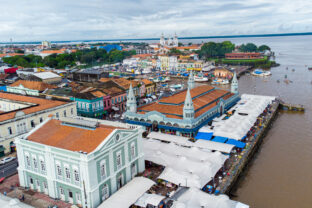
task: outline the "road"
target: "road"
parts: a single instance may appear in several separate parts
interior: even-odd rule
[[[7,177],[12,175],[16,173],[17,173],[18,162],[16,158],[15,160],[9,162],[3,165],[0,165],[0,178],[3,177]]]

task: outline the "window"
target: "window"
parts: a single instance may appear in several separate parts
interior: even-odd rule
[[[134,141],[131,145],[131,156],[132,160],[136,155],[136,151],[135,153],[136,150],[135,149],[135,145]]]
[[[41,167],[41,171],[45,172],[46,170],[45,162],[42,160],[40,162]]]
[[[64,190],[61,186],[60,188],[60,194],[63,195],[64,195]]]
[[[30,167],[30,161],[29,156],[26,156],[26,163],[27,167]]]
[[[8,131],[9,135],[12,135],[12,128],[10,127],[8,127]]]
[[[73,108],[71,108],[71,115],[73,115]]]
[[[68,194],[69,192],[69,197],[72,198],[73,198],[73,194],[69,189]]]
[[[31,120],[31,127],[34,128],[35,126],[34,120]]]
[[[122,164],[121,157],[121,152],[119,152],[121,151],[117,152],[116,156],[116,160],[117,168],[118,170],[120,168]]]
[[[106,162],[104,161],[103,160],[100,164],[100,168],[101,178],[105,178],[106,176]]]
[[[70,177],[70,171],[68,167],[65,167],[65,171],[66,179],[68,179],[69,181]]]
[[[59,113],[57,111],[56,116],[57,120],[59,117]]]
[[[66,117],[66,111],[65,109],[63,113],[64,117]]]
[[[81,197],[80,193],[77,192],[76,194],[76,198],[78,202],[81,202]]]
[[[104,184],[102,188],[102,199],[103,201],[107,199],[109,196],[109,192],[108,185],[106,184]]]
[[[47,182],[43,182],[44,189],[48,189],[48,187]]]
[[[37,158],[33,158],[33,161],[34,169],[37,169],[38,167],[38,165],[36,159]]]
[[[62,170],[60,166],[61,165],[57,165],[57,174],[58,176],[62,176]]]
[[[41,116],[40,118],[40,123],[44,122],[43,121],[43,118]]]
[[[117,98],[115,98],[115,103],[117,103]]]
[[[79,182],[80,181],[80,177],[79,176],[78,170],[74,170],[74,175],[75,181]]]

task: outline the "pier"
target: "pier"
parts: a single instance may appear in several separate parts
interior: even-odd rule
[[[248,141],[245,149],[244,149],[239,153],[230,158],[230,162],[231,166],[227,172],[224,178],[219,183],[216,189],[215,193],[228,194],[229,196],[232,189],[236,183],[244,169],[246,167],[261,144],[264,136],[266,135],[266,133],[270,128],[273,121],[277,114],[280,102],[277,100],[272,103],[268,110],[268,113],[264,116],[258,118],[259,125],[255,126],[255,131],[251,135],[247,136]]]
[[[280,101],[280,109],[288,111],[295,111],[304,112],[305,110],[304,106],[302,105],[296,104],[298,105],[294,104],[289,104],[282,101]]]

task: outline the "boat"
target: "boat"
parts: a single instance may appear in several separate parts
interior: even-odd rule
[[[197,82],[207,82],[208,80],[208,78],[207,77],[199,76],[194,76],[194,81]]]
[[[271,72],[269,71],[265,71],[261,69],[255,69],[251,74],[255,76],[267,76],[271,75]]]
[[[308,67],[308,70],[312,70],[312,67]]]
[[[170,77],[168,75],[166,78],[165,76],[164,82],[166,82],[170,81]]]
[[[222,85],[229,84],[229,80],[225,79],[216,79],[212,81],[211,84],[218,85]]]

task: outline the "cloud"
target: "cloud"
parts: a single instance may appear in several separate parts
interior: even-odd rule
[[[79,0],[0,0],[2,10],[0,14],[0,42],[7,41],[11,38],[15,41],[67,40],[106,39],[159,37],[161,33],[172,34],[176,31],[179,36],[198,36],[244,34],[278,33],[285,32],[305,32],[312,31],[312,11],[312,0],[298,0],[294,1],[286,0],[252,0],[211,0],[207,1],[197,0],[94,0],[83,1]]]

